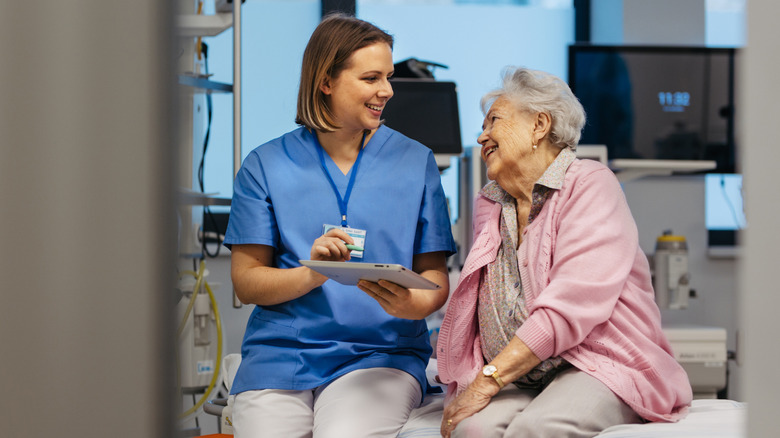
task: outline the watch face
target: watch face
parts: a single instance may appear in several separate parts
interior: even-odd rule
[[[486,376],[491,376],[495,373],[497,372],[497,367],[493,365],[486,365],[483,369],[483,374]]]

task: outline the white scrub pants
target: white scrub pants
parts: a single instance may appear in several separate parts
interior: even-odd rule
[[[309,390],[277,390],[273,389],[248,391],[236,395],[233,407],[233,429],[236,438],[310,438],[356,438],[379,437],[395,438],[407,420],[411,410],[421,403],[421,389],[417,379],[404,371],[388,368],[372,368],[353,371],[326,385]]]
[[[541,390],[520,389],[512,384],[505,386],[490,402],[483,410],[459,423],[452,434],[453,438],[521,437],[526,438],[576,438],[593,437],[608,427],[619,424],[641,423],[642,419],[627,405],[608,388],[597,379],[575,368],[570,368],[559,373],[545,389]]]

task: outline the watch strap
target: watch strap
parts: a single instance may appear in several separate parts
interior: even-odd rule
[[[495,371],[491,376],[497,383],[499,386],[499,388],[503,388],[505,385],[503,381],[499,375],[498,371]]]

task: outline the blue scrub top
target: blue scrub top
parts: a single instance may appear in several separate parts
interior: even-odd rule
[[[232,393],[269,388],[299,390],[315,388],[355,369],[386,367],[404,370],[417,378],[424,392],[427,386],[425,368],[431,353],[427,326],[424,320],[407,320],[389,316],[376,301],[354,286],[347,286],[328,280],[322,286],[295,300],[272,306],[255,306],[248,322],[242,346],[242,361],[232,387]],[[437,166],[429,148],[381,125],[365,146],[348,205],[348,226],[366,230],[364,257],[353,261],[401,264],[411,269],[414,254],[443,251],[449,256],[455,252],[447,206]],[[337,198],[321,167],[316,136],[303,127],[254,149],[246,158],[236,178],[225,244],[260,244],[275,247],[274,260],[278,268],[299,267],[298,259],[310,259],[311,244],[322,234],[324,224],[341,224],[341,217]],[[328,155],[324,153],[325,163],[342,197],[354,168],[345,176]]]

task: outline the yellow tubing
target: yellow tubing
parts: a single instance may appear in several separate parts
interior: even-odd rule
[[[197,294],[199,293],[200,287],[204,277],[205,267],[205,260],[202,260],[197,274],[192,271],[184,271],[179,274],[179,278],[187,274],[193,275],[196,279],[191,298],[182,320],[177,331],[177,339],[180,338],[186,324],[187,319],[194,306]]]
[[[198,292],[200,283],[202,282],[208,294],[214,312],[217,335],[217,351],[214,371],[210,382],[203,395],[196,404],[186,411],[180,414],[179,419],[184,418],[195,412],[204,404],[216,385],[221,369],[223,339],[223,331],[221,322],[221,318],[215,296],[209,284],[203,280],[205,269],[205,261],[202,260],[197,274],[191,271],[183,271],[179,276],[187,274],[193,275],[197,278],[193,294],[181,324],[177,335],[177,339],[179,338],[188,318],[189,314],[194,306],[195,298]]]
[[[186,325],[189,316],[195,304],[196,298],[205,274],[205,261],[201,261],[198,272],[186,270],[180,272],[178,278],[180,279],[185,275],[191,275],[196,278],[196,282],[193,288],[193,291],[187,308],[184,313],[183,319],[180,323],[177,333],[176,339],[179,339]],[[181,378],[180,373],[180,367],[179,356],[178,352],[175,356],[176,362],[176,387],[180,392],[180,382]]]

